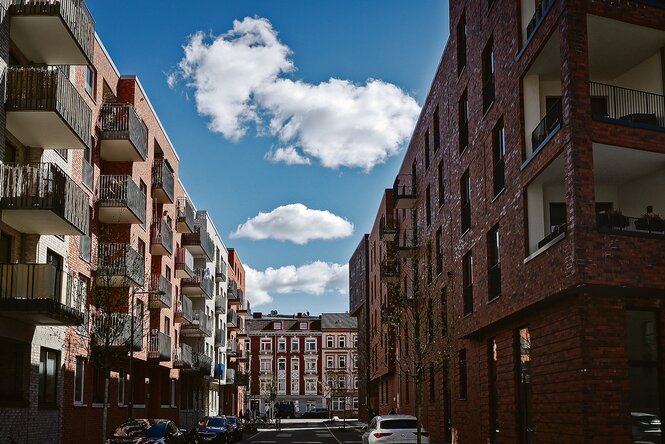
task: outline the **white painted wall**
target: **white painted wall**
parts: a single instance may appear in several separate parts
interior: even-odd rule
[[[616,86],[644,91],[662,95],[663,93],[663,79],[661,59],[661,53],[657,52],[647,59],[614,79],[609,83]]]

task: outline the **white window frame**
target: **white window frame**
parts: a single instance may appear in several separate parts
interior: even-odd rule
[[[286,394],[286,379],[282,378],[279,378],[277,382],[277,392],[280,394]]]
[[[308,322],[300,322],[299,325],[299,329],[302,330],[306,330],[310,327],[308,327]]]
[[[327,348],[334,348],[334,336],[330,335],[327,335],[326,340],[326,344]]]
[[[326,368],[331,369],[329,368],[334,368],[334,356],[329,355],[329,356],[326,357]]]
[[[270,338],[261,338],[260,341],[260,351],[272,351],[272,339]]]
[[[282,330],[282,323],[283,322],[277,321],[273,323],[273,329],[276,330]]]
[[[299,379],[292,379],[291,382],[291,394],[299,394],[300,391],[299,386]]]
[[[291,339],[291,350],[292,352],[296,351],[295,352],[299,351],[299,342],[300,344],[299,338],[295,337]],[[294,346],[295,344],[295,348]]]
[[[339,377],[338,375],[337,386],[340,389],[346,389],[346,380],[345,376],[341,375]]]
[[[306,359],[305,362],[305,370],[308,371],[312,371],[316,372],[317,370],[317,363],[316,359]]]
[[[357,376],[355,376],[354,379],[354,389],[358,389],[358,381],[359,381]]]
[[[317,351],[316,338],[306,338],[305,341],[305,351],[308,352],[315,352]]]
[[[286,338],[280,337],[279,339],[278,337],[277,351],[280,352],[286,352],[287,350],[287,345]]]
[[[294,373],[296,374],[295,376],[297,376],[297,374],[299,371],[299,364],[300,362],[298,358],[292,358],[291,361],[291,367],[292,377],[294,377]]]
[[[286,359],[287,358],[282,357],[278,358],[278,367],[277,365],[278,372],[286,372]]]
[[[352,400],[352,406],[353,410],[358,410],[359,406],[358,399],[358,397],[353,397]]]
[[[344,335],[340,335],[338,338],[338,348],[346,348],[346,336]]]
[[[260,359],[260,371],[263,372],[271,372],[272,370],[272,360],[270,359]]]
[[[316,384],[316,380],[312,379],[306,379],[305,382],[305,393],[308,394],[316,394],[317,390]]]
[[[346,368],[346,356],[344,355],[339,355],[338,358],[338,367],[344,369],[342,368]]]

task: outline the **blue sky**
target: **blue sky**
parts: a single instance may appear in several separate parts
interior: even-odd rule
[[[348,295],[338,292],[344,270],[338,267],[346,264],[361,236],[370,229],[383,188],[391,185],[400,163],[418,108],[424,101],[448,36],[448,5],[446,1],[340,0],[329,2],[310,0],[191,0],[187,2],[171,0],[87,0],[101,38],[121,73],[138,75],[181,158],[180,175],[197,207],[209,210],[228,247],[236,247],[243,262],[257,272],[247,274],[256,281],[249,285],[248,296],[256,301],[272,298],[272,302],[256,307],[256,311],[276,309],[282,312],[308,311],[315,313],[348,309]],[[246,87],[251,95],[238,113],[230,113],[226,100]],[[299,225],[282,227],[279,221],[298,219],[301,214],[302,228],[311,229],[310,239],[302,239],[303,230],[289,234]],[[238,54],[244,54],[258,69],[239,66],[240,74],[229,67]],[[240,225],[262,212],[270,215],[251,221],[240,232],[244,237],[230,237]],[[343,115],[339,128],[332,128],[325,115]],[[374,128],[376,109],[386,114],[382,126]],[[277,73],[262,72],[272,61],[280,67]],[[249,77],[263,74],[251,87],[244,85]],[[344,162],[336,151],[336,142],[346,154]],[[192,51],[191,59],[185,59],[184,45]],[[260,42],[252,41],[243,46],[243,38],[258,38]],[[296,160],[297,165],[282,161],[286,157]],[[332,107],[327,104],[338,99],[340,103]],[[276,208],[301,203],[273,212]]]

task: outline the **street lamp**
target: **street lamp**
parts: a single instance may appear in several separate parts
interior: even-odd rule
[[[134,339],[134,321],[135,317],[134,313],[135,303],[135,298],[137,294],[160,295],[160,296],[166,294],[165,291],[159,290],[137,291],[132,287],[131,302],[130,329],[130,353],[128,369],[130,376],[130,383],[129,385],[130,393],[128,409],[128,419],[133,419],[134,391],[134,382],[135,378],[133,374]]]

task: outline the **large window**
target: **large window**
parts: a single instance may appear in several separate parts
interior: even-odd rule
[[[57,401],[58,371],[59,365],[60,354],[58,351],[42,348],[40,354],[39,379],[39,406],[57,406]]]
[[[291,350],[292,352],[296,352],[299,351],[299,339],[297,338],[292,338],[291,341]]]
[[[488,300],[492,300],[500,296],[501,292],[501,277],[500,254],[500,234],[499,227],[497,224],[488,234],[487,240],[488,244]]]
[[[286,352],[286,339],[284,338],[279,338],[278,341],[278,352]]]
[[[494,101],[495,97],[495,85],[494,64],[493,41],[491,38],[485,48],[482,54],[482,72],[483,88],[482,92],[483,102],[483,112],[487,112],[489,108]]]
[[[338,367],[344,369],[342,368],[346,368],[346,357],[345,355],[342,355],[338,356]]]
[[[268,372],[272,371],[272,363],[271,359],[261,359],[260,362],[260,371],[263,372]]]
[[[471,226],[471,182],[469,169],[468,171],[467,169],[460,179],[460,193],[461,197],[460,201],[461,209],[461,231],[463,235]]]
[[[341,334],[338,338],[338,347],[341,348],[345,348],[346,346],[346,336],[342,335]]]
[[[345,409],[344,408],[344,398],[342,397],[333,397],[332,400],[332,410],[336,410],[336,411]]]
[[[285,394],[286,392],[286,380],[284,379],[278,379],[277,388],[277,392],[281,394]]]
[[[428,227],[431,225],[432,219],[431,198],[431,190],[430,185],[427,185],[426,190],[426,198],[425,202],[426,212],[426,223]]]
[[[327,348],[333,348],[334,346],[334,338],[332,335],[328,335],[326,338],[326,344]]]
[[[291,394],[299,394],[299,380],[297,379],[292,379],[291,382]]]
[[[456,36],[457,34],[456,44],[457,42],[457,60],[458,76],[463,71],[466,65],[466,35],[467,31],[466,27],[465,14],[462,14],[457,25]]]
[[[286,370],[286,358],[279,358],[278,361],[278,371],[281,372],[285,372]]]
[[[437,178],[438,196],[438,200],[439,206],[443,205],[445,198],[444,193],[445,189],[444,174],[444,164],[442,159],[438,165]]]
[[[305,370],[309,372],[316,372],[317,367],[317,363],[316,359],[306,359],[305,362]]]
[[[326,368],[334,368],[334,357],[332,356],[327,356],[326,359]]]
[[[524,444],[532,444],[534,441],[533,432],[534,428],[533,421],[532,388],[531,342],[530,333],[528,328],[523,328],[518,330],[517,345],[517,352],[518,396],[518,407],[520,442]]]
[[[317,392],[316,381],[317,380],[310,379],[306,379],[305,382],[305,390],[306,394],[314,394]]]
[[[316,339],[314,338],[306,338],[305,341],[305,351],[308,352],[316,352],[317,349],[316,344]]]
[[[76,357],[75,375],[74,394],[74,404],[84,404],[84,396],[85,374],[85,359],[82,357]]]
[[[299,359],[297,358],[292,358],[291,361],[291,367],[292,377],[296,377],[298,376],[297,374],[299,370]]]
[[[272,349],[272,340],[269,338],[261,338],[260,341],[260,351],[271,351]]]
[[[458,123],[459,151],[460,153],[464,152],[468,145],[468,102],[467,93],[465,90],[459,101],[458,106]]]
[[[493,187],[494,195],[497,196],[505,187],[505,156],[506,152],[505,141],[505,130],[503,120],[500,120],[493,129]]]
[[[464,316],[473,313],[473,262],[471,251],[468,251],[463,257],[463,302]]]

